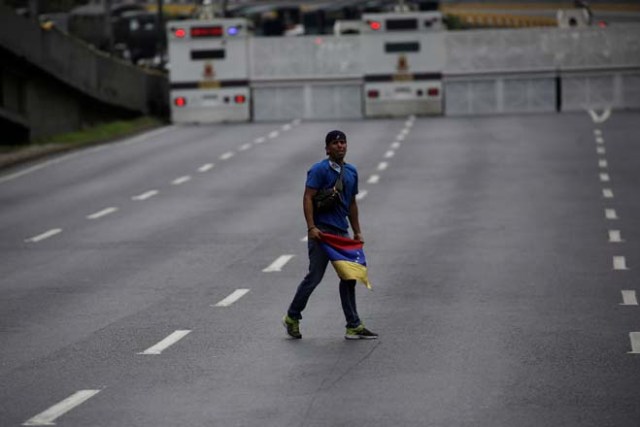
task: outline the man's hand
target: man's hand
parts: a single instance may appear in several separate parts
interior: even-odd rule
[[[317,227],[313,227],[309,229],[308,234],[308,238],[310,239],[317,240],[319,241],[321,237],[322,233]]]
[[[360,233],[354,233],[354,240],[359,241],[362,243],[364,243],[363,235],[360,231]]]

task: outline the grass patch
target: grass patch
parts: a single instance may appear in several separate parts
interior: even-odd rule
[[[162,121],[156,118],[145,116],[131,120],[122,120],[98,125],[78,131],[37,139],[31,144],[42,145],[55,144],[82,145],[108,141],[114,139],[153,127],[161,125]]]

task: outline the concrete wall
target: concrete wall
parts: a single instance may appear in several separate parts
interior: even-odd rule
[[[5,127],[27,126],[31,138],[76,130],[88,123],[130,115],[143,114],[166,115],[168,110],[168,82],[165,76],[157,72],[146,71],[125,62],[110,57],[56,29],[46,31],[34,22],[14,14],[11,10],[0,4],[0,74],[3,90],[0,94],[0,123]]]

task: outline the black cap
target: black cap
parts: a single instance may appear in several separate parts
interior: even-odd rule
[[[347,140],[346,136],[342,131],[336,130],[331,130],[326,136],[325,141],[325,145],[327,145],[332,142],[338,140],[342,140],[346,141]]]

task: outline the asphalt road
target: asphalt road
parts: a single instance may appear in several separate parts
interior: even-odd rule
[[[640,313],[636,293],[640,287],[640,171],[639,114],[616,112],[601,125],[585,114],[247,124],[164,128],[126,141],[83,151],[3,173],[0,184],[0,426],[41,425],[114,427],[237,426],[521,426],[638,426],[640,418],[640,340]],[[373,292],[358,286],[359,311],[369,328],[381,334],[378,341],[345,341],[335,273],[330,270],[312,297],[302,323],[303,340],[288,340],[280,321],[307,266],[301,199],[307,167],[324,156],[323,136],[332,127],[345,131],[349,138],[348,160],[360,169],[361,218]],[[286,255],[279,271],[263,271]]]

